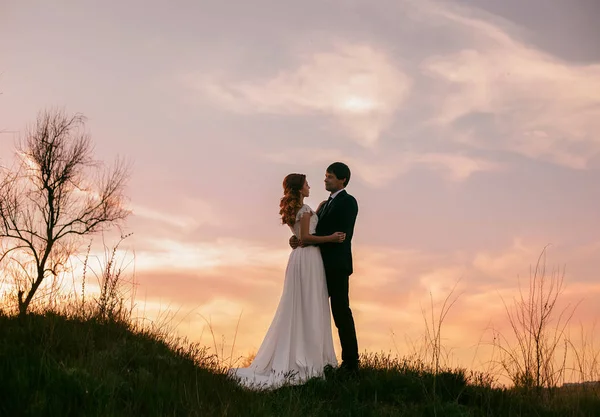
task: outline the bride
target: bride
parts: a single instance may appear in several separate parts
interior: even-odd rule
[[[232,368],[229,373],[244,386],[256,389],[269,389],[276,388],[284,384],[300,384],[313,377],[323,376],[323,368],[328,365],[337,366],[332,335],[329,300],[325,276],[325,271],[319,247],[314,245],[329,242],[342,243],[346,233],[338,232],[328,236],[314,236],[318,220],[316,213],[308,205],[304,204],[304,198],[309,196],[310,188],[305,175],[292,173],[286,176],[283,182],[284,195],[280,202],[282,224],[287,224],[295,235],[309,246],[298,247],[291,252],[286,269],[282,294],[272,322],[254,359],[248,368]]]

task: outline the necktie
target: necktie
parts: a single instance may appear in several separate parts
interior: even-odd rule
[[[327,211],[330,205],[333,198],[330,196],[327,201],[327,202],[324,207],[322,213],[323,216]]]

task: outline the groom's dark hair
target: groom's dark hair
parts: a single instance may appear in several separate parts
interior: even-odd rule
[[[326,172],[332,173],[339,179],[344,179],[344,188],[348,185],[351,175],[349,167],[345,164],[341,162],[334,162],[327,168]]]

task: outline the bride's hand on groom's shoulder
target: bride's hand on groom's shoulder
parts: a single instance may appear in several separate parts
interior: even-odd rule
[[[328,200],[323,200],[319,205],[316,210],[317,213],[321,208],[327,201]]]

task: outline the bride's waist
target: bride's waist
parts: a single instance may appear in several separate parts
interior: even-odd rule
[[[297,248],[292,250],[292,252],[297,251],[320,251],[319,247],[316,245],[307,245],[303,247],[298,246]]]

